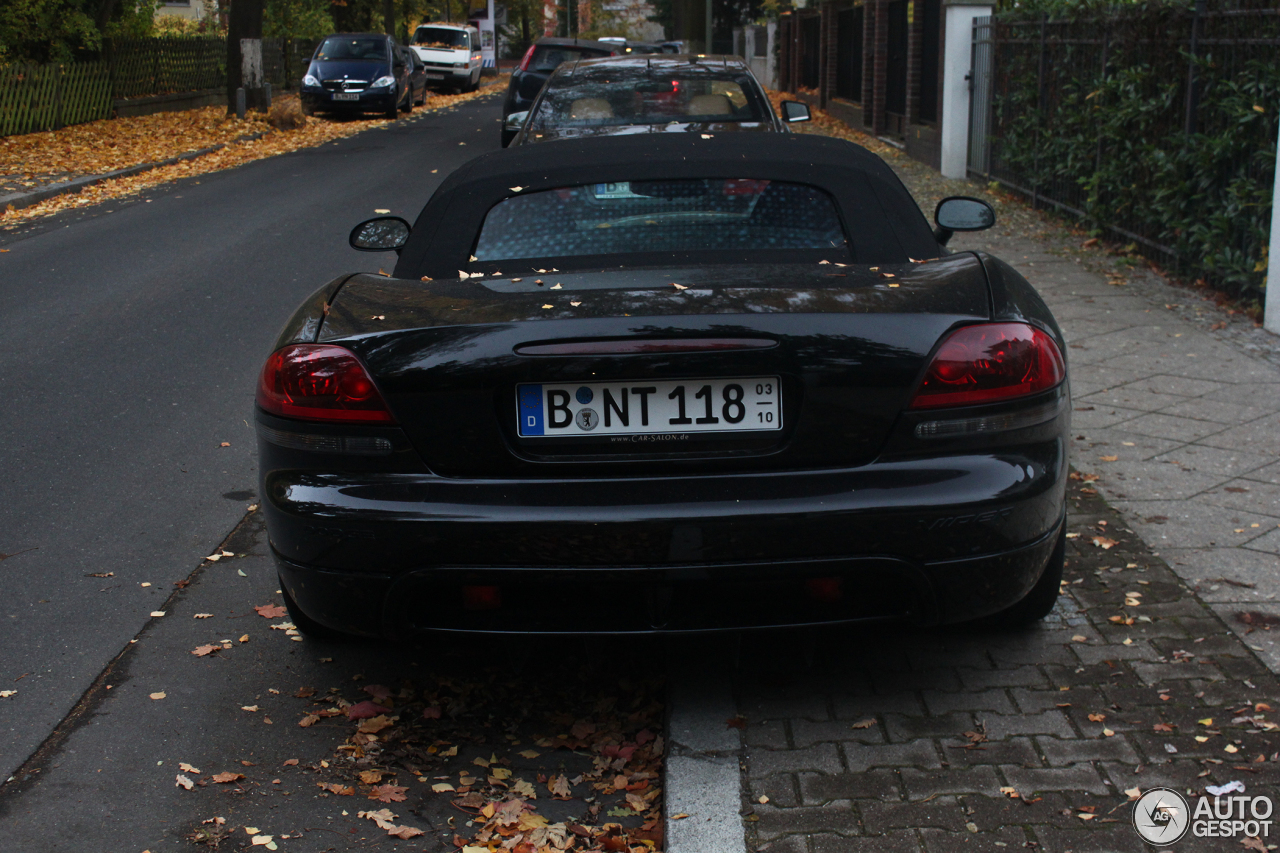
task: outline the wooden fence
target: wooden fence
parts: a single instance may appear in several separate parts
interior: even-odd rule
[[[109,65],[103,62],[67,64],[21,64],[0,68],[0,136],[55,129],[67,125],[87,122],[110,117],[112,109],[112,83]]]

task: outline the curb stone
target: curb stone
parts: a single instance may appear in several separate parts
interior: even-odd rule
[[[231,144],[254,141],[266,136],[266,131],[242,136],[231,143],[221,143],[161,160],[136,165],[96,175],[88,175],[53,184],[33,191],[0,195],[0,210],[26,208],[43,201],[63,195],[77,193],[86,188],[105,181],[129,177],[162,167],[195,159],[219,151]]]

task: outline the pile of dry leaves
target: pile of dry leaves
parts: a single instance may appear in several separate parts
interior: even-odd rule
[[[50,175],[62,179],[108,172],[221,145],[226,146],[197,158],[91,186],[76,194],[59,196],[26,208],[0,210],[0,222],[10,228],[15,223],[136,193],[143,189],[177,179],[238,166],[251,161],[318,145],[388,123],[385,118],[310,118],[301,127],[285,130],[273,129],[262,114],[252,114],[243,121],[227,117],[225,107],[213,106],[194,110],[101,121],[69,127],[57,131],[0,138],[0,177],[13,187],[34,186]],[[439,109],[494,92],[507,84],[502,76],[473,93],[443,95],[428,92],[423,110]]]
[[[356,697],[344,697],[336,687],[323,695],[304,687],[294,695],[311,703],[298,722],[302,727],[343,737],[327,767],[330,777],[317,783],[328,795],[368,798],[380,806],[358,813],[397,838],[412,838],[427,831],[442,832],[464,853],[551,853],[568,850],[619,853],[649,853],[661,848],[662,705],[651,697],[661,694],[653,683],[603,678],[585,668],[513,678],[496,669],[462,677],[439,675],[393,688],[379,684],[362,684]],[[414,814],[427,830],[404,822],[393,807]]]

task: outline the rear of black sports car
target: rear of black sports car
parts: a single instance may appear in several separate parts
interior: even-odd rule
[[[920,260],[843,245],[750,263],[601,265],[588,260],[558,268],[516,263],[482,239],[464,244],[458,257],[435,259],[451,190],[473,198],[478,188],[463,176],[437,193],[413,234],[437,242],[407,247],[394,277],[344,276],[317,292],[291,319],[261,375],[257,409],[263,508],[288,602],[303,629],[396,638],[424,630],[567,633],[689,631],[904,619],[924,624],[956,623],[1015,611],[1032,596],[1052,602],[1060,570],[1070,405],[1062,336],[1034,290],[1005,263],[974,252]],[[611,204],[622,192],[604,184],[582,184],[593,204]],[[628,202],[659,191],[633,181]],[[542,179],[553,188],[564,177],[548,166]]]

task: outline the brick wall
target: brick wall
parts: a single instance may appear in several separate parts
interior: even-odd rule
[[[873,133],[879,135],[884,133],[886,128],[886,85],[888,62],[888,0],[874,0],[875,14],[874,39],[872,66],[873,83],[872,90],[871,128]]]
[[[908,35],[907,58],[905,123],[909,126],[917,121],[919,110],[920,74],[922,42],[922,14],[924,4],[918,0],[907,0],[910,4],[908,14]]]

